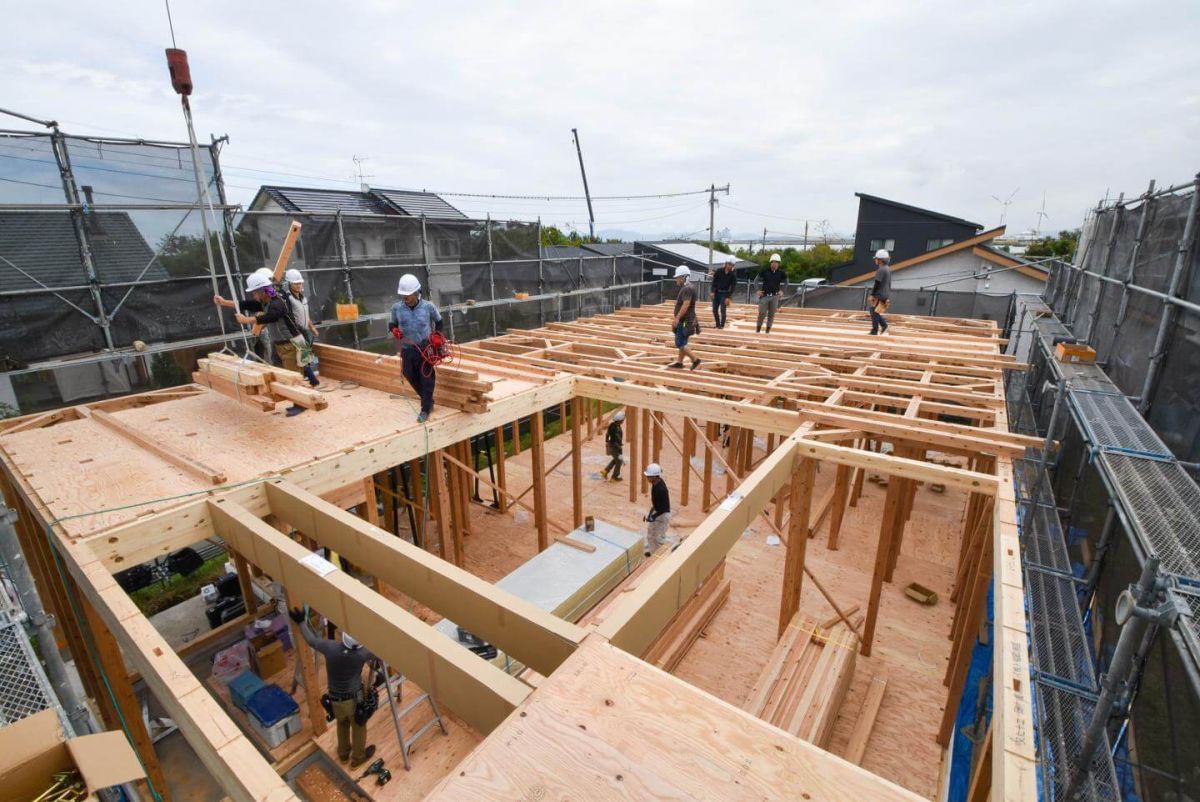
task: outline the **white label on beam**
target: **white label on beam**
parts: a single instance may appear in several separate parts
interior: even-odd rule
[[[719,508],[723,511],[732,511],[736,508],[738,503],[743,497],[741,493],[734,491],[721,503]]]
[[[338,570],[337,566],[316,553],[312,553],[299,560],[300,564],[308,568],[321,577],[326,576],[334,571]]]

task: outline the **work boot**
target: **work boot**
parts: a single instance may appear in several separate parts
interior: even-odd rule
[[[368,745],[364,751],[364,756],[361,760],[350,763],[350,767],[352,770],[357,768],[371,759],[376,751],[376,745]]]
[[[669,369],[683,369],[683,362],[676,362],[669,365],[668,366]]]
[[[430,414],[422,410],[419,414],[417,418],[417,424],[424,424],[427,420]]]
[[[609,468],[602,469],[601,473],[603,479],[608,479],[609,470]]]
[[[618,483],[622,481],[621,477],[618,475],[614,474],[614,475],[611,480],[615,483]]]
[[[694,359],[689,369],[693,371],[701,364],[701,359]]]
[[[305,408],[297,405],[293,405],[288,407],[286,411],[286,417],[293,417],[302,413],[305,411]]]

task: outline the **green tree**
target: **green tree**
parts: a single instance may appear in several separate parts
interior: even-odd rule
[[[1052,236],[1045,237],[1032,243],[1025,252],[1026,257],[1049,257],[1070,258],[1075,252],[1081,233],[1081,229],[1061,230],[1056,237]]]
[[[853,248],[833,248],[829,244],[820,242],[807,249],[787,248],[778,251],[781,257],[781,265],[791,281],[801,281],[808,278],[828,278],[833,268],[851,262],[853,258]],[[736,253],[740,258],[755,262],[763,268],[769,267],[770,252],[751,253],[743,249]]]
[[[585,244],[596,244],[601,242],[600,238],[581,234],[573,229],[566,233],[554,226],[543,226],[541,236],[542,246],[579,246]]]

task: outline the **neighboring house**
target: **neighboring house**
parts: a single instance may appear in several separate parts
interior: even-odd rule
[[[711,269],[720,269],[729,255],[715,250],[711,251],[711,262],[709,247],[690,242],[649,242],[639,241],[634,244],[635,253],[644,257],[648,261],[643,261],[644,280],[672,277],[675,266],[685,264],[695,273],[707,275]],[[734,268],[740,281],[756,275],[759,268],[757,264],[734,256],[735,262]]]
[[[863,193],[856,193],[859,203],[853,262],[833,269],[830,279],[831,283],[846,283],[849,279],[873,269],[873,256],[878,249],[888,249],[894,265],[974,237],[983,229],[980,224],[963,219]]]
[[[939,290],[955,292],[975,292],[999,295],[1015,292],[1040,294],[1044,290],[1048,274],[1041,267],[992,246],[991,242],[1005,233],[1002,226],[907,259],[892,262],[892,289],[931,289],[936,286]],[[839,280],[840,286],[871,286],[876,269],[872,262],[865,270]]]
[[[464,293],[460,262],[486,259],[486,246],[478,235],[476,223],[435,193],[372,188],[356,191],[262,185],[237,227],[243,241],[241,270],[246,273],[263,266],[272,267],[292,219],[289,214],[297,215],[305,226],[290,265],[301,270],[341,267],[341,250],[335,218],[341,214],[341,229],[349,266],[398,266],[423,264],[427,257],[432,266],[429,279],[434,299],[443,304],[460,302]],[[343,279],[331,271],[307,275],[311,295],[318,298],[321,309],[313,311],[323,317],[332,316],[331,304],[342,296],[336,284]],[[379,302],[367,304],[376,308],[388,302],[386,288],[381,285],[374,290]],[[364,272],[362,285],[369,286]]]

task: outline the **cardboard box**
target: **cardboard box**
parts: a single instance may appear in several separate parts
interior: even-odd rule
[[[285,666],[285,660],[282,643],[275,639],[255,652],[258,666],[258,673],[264,680],[272,677],[283,670]]]
[[[0,802],[26,802],[44,793],[52,785],[54,773],[76,769],[87,787],[88,799],[96,799],[97,790],[144,778],[145,774],[136,755],[121,731],[112,731],[66,740],[56,713],[52,710],[46,710],[0,728]]]
[[[1095,362],[1096,357],[1096,353],[1094,349],[1086,344],[1070,343],[1059,343],[1055,348],[1055,355],[1057,360],[1061,362],[1072,363],[1083,363],[1090,364]]]

